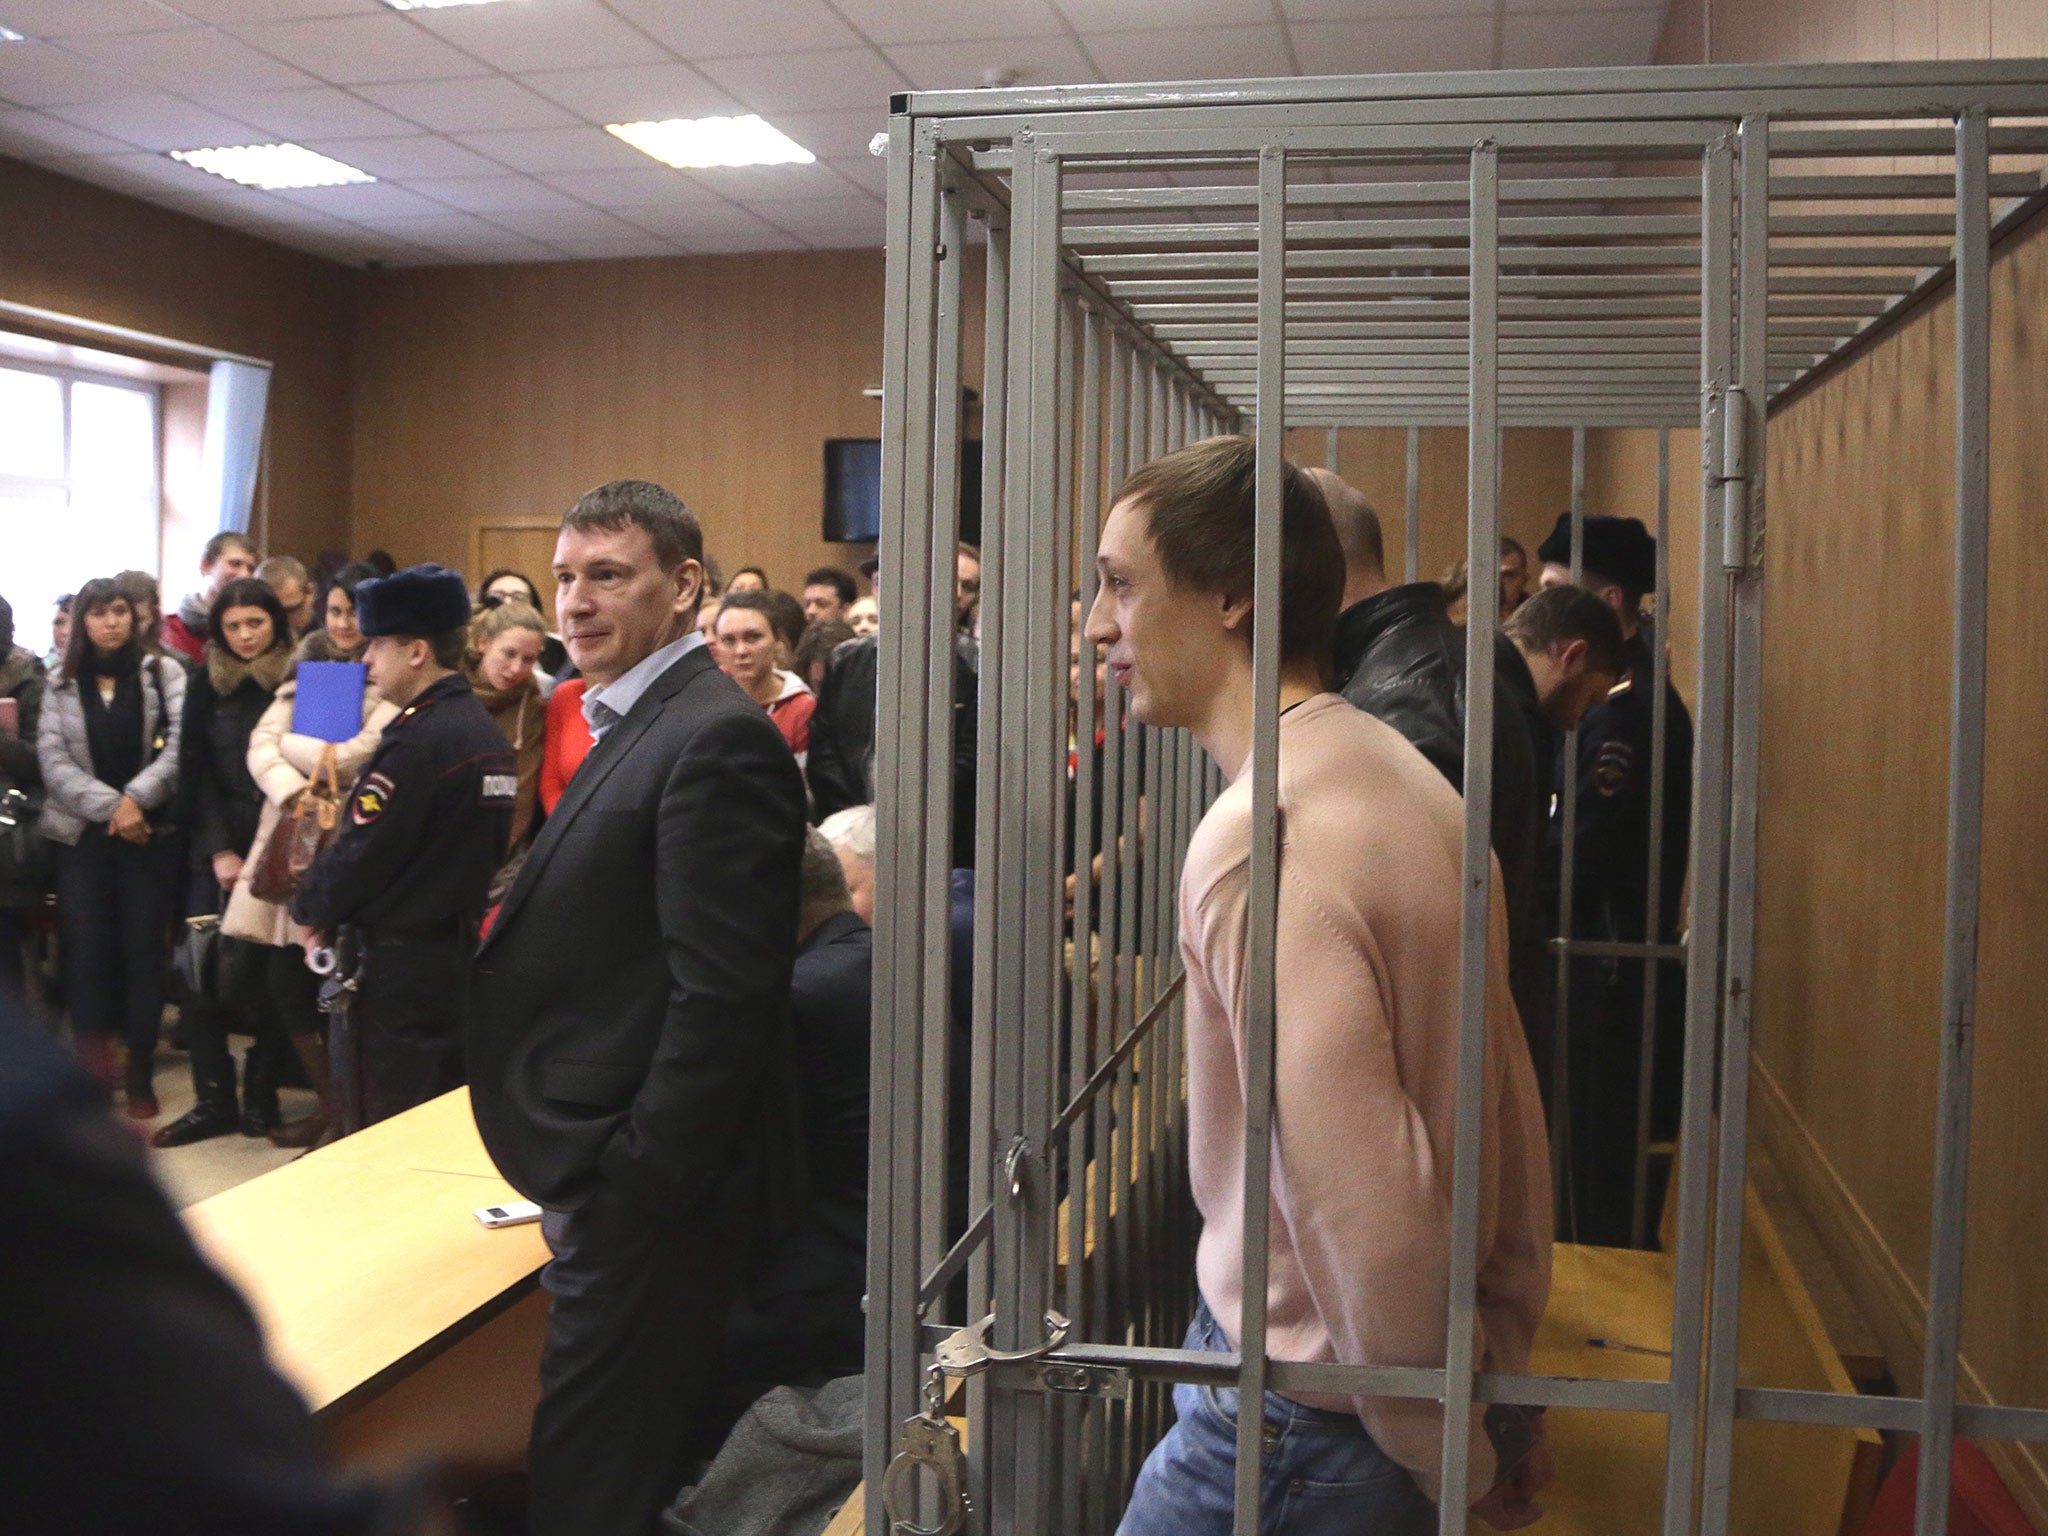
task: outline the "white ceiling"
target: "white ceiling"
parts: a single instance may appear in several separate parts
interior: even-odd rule
[[[401,13],[376,0],[0,0],[0,22],[29,39],[0,46],[0,153],[343,262],[405,265],[870,246],[883,243],[883,166],[867,149],[897,91],[979,86],[1001,76],[1026,84],[1648,63],[1661,25],[1663,0],[893,0],[535,0]],[[603,131],[604,122],[757,112],[819,156],[816,164],[687,172],[661,166]],[[317,149],[379,177],[375,184],[271,193],[242,188],[169,159],[164,151],[283,139]]]

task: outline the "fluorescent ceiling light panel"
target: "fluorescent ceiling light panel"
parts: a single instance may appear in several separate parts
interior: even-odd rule
[[[377,179],[357,168],[292,143],[270,144],[169,151],[173,159],[240,184],[268,191],[368,183]]]
[[[0,26],[0,43],[20,42],[26,40],[25,34],[5,26]]]
[[[607,125],[607,131],[645,153],[673,167],[696,169],[814,162],[815,156],[757,115],[733,116]]]

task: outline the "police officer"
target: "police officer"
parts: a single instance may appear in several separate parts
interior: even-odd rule
[[[1584,518],[1581,585],[1607,600],[1621,620],[1630,668],[1621,683],[1580,720],[1576,761],[1567,766],[1560,743],[1549,832],[1550,908],[1556,915],[1566,792],[1574,796],[1573,908],[1568,933],[1578,941],[1675,943],[1679,938],[1689,850],[1693,729],[1687,708],[1667,681],[1660,879],[1654,935],[1647,929],[1654,723],[1654,638],[1641,602],[1655,587],[1656,541],[1637,518],[1591,516]],[[1643,1002],[1642,961],[1578,956],[1572,961],[1568,1014],[1569,1111],[1566,1198],[1559,1213],[1561,1235],[1583,1243],[1624,1247],[1631,1239]],[[1654,1139],[1675,1133],[1683,1052],[1683,968],[1671,962],[1660,966],[1651,1133]],[[1563,514],[1538,551],[1545,588],[1570,583],[1570,517]],[[1662,1174],[1653,1171],[1647,1221],[1654,1227]]]
[[[355,596],[370,683],[401,712],[388,726],[349,798],[340,835],[315,861],[292,904],[292,916],[311,930],[308,953],[337,936],[356,985],[350,1020],[337,1033],[354,1035],[354,1049],[338,1049],[337,1072],[351,1131],[421,1103],[462,1083],[462,1046],[473,953],[490,880],[505,856],[517,786],[516,763],[505,739],[462,675],[471,605],[461,575],[429,563],[361,584]],[[348,1078],[359,1067],[359,1119],[347,1114]]]

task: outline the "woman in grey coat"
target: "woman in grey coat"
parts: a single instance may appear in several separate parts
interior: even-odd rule
[[[165,941],[178,893],[179,851],[164,813],[175,797],[185,674],[178,662],[142,650],[130,605],[111,579],[96,579],[79,590],[63,664],[48,686],[38,725],[38,762],[47,792],[39,828],[58,845],[57,881],[68,1003],[81,1056],[107,1088],[119,1081],[118,1042],[125,1042],[127,1113],[138,1120],[157,1117],[153,1070],[165,988]]]

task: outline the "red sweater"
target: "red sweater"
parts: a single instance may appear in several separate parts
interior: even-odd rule
[[[595,743],[581,709],[587,684],[580,676],[558,684],[549,700],[546,714],[545,741],[539,783],[539,797],[544,812],[552,814],[573,775]]]

